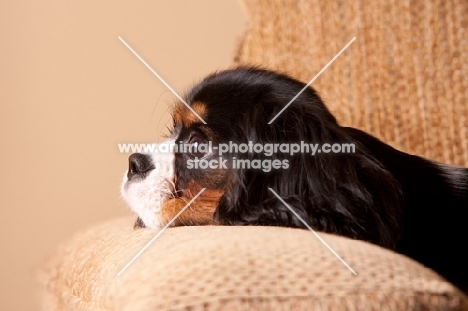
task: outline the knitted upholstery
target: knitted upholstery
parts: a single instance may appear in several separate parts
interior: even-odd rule
[[[468,166],[468,0],[411,0],[405,1],[383,0],[376,1],[364,0],[343,1],[339,0],[244,0],[250,23],[236,54],[236,64],[252,64],[285,72],[305,82],[311,80],[352,38],[357,38],[349,47],[312,85],[316,89],[342,125],[357,127],[374,135],[400,150],[443,162]]]
[[[405,257],[371,244],[322,233],[321,237],[358,273],[355,277],[309,230],[285,228],[247,226],[243,227],[208,226],[204,227],[181,227],[168,229],[118,277],[117,273],[157,233],[151,229],[132,230],[133,218],[124,218],[110,221],[79,233],[60,247],[46,262],[39,275],[43,291],[43,310],[160,310],[315,310],[319,311],[348,310],[380,311],[385,310],[468,310],[468,299],[450,284],[444,281],[432,271]]]

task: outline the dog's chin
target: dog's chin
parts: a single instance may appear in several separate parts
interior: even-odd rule
[[[123,198],[128,205],[138,216],[146,227],[156,229],[161,228],[163,224],[160,217],[161,205],[168,200],[173,197],[172,189],[173,189],[172,181],[174,177],[173,169],[174,157],[171,153],[163,156],[159,155],[157,157],[151,156],[155,168],[142,177],[138,176],[134,176],[129,181],[126,171],[121,186],[121,193]]]
[[[121,188],[122,196],[132,211],[136,213],[142,221],[145,226],[151,228],[156,229],[161,227],[159,219],[160,206],[168,199],[163,189],[168,187],[164,184],[168,182],[160,178],[151,178],[157,176],[150,176],[153,174],[149,174],[147,179],[136,181],[129,181],[125,175]]]

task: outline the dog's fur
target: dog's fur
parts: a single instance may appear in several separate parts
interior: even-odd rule
[[[305,228],[302,222],[267,189],[271,188],[286,202],[314,229],[374,243],[409,256],[433,269],[460,287],[468,287],[468,257],[466,252],[468,233],[468,169],[438,163],[401,152],[357,129],[340,126],[313,89],[309,87],[269,126],[269,122],[305,85],[283,74],[260,69],[239,67],[210,75],[197,85],[186,95],[185,100],[208,124],[203,124],[194,113],[180,103],[173,108],[174,127],[169,141],[195,144],[210,141],[215,145],[232,141],[238,143],[296,143],[301,141],[315,143],[353,143],[356,147],[355,153],[344,154],[320,153],[313,156],[303,153],[292,155],[277,153],[269,157],[261,153],[226,154],[221,157],[229,163],[235,158],[253,160],[275,159],[288,161],[289,168],[274,169],[267,173],[258,169],[217,168],[211,169],[187,169],[187,161],[196,157],[209,160],[220,158],[216,151],[200,153],[138,154],[130,156],[130,167],[122,186],[123,197],[139,216],[136,226],[160,227],[168,223],[203,187],[207,189],[174,221],[173,225],[261,225]]]

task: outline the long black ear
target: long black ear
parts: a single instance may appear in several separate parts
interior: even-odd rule
[[[234,131],[236,141],[246,143],[250,141],[259,144],[309,143],[320,144],[354,144],[356,152],[343,154],[331,153],[318,153],[313,156],[309,153],[300,153],[293,155],[278,152],[270,156],[260,153],[231,154],[230,163],[240,160],[278,161],[289,164],[267,172],[261,169],[231,168],[228,177],[225,193],[221,198],[215,214],[215,220],[221,224],[236,225],[262,225],[304,227],[303,223],[278,199],[267,188],[271,188],[304,220],[314,229],[372,242],[388,248],[394,248],[400,233],[399,227],[402,205],[402,194],[400,186],[393,176],[355,139],[351,138],[328,111],[312,90],[307,94],[302,95],[270,125],[266,123],[283,107],[276,102],[263,103],[253,106],[238,124],[238,128]]]

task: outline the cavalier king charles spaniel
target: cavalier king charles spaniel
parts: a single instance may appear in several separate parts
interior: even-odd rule
[[[123,198],[138,215],[136,227],[160,228],[173,220],[172,226],[195,225],[255,225],[305,228],[299,217],[315,230],[367,241],[406,255],[433,269],[456,285],[468,288],[468,169],[439,163],[399,151],[358,129],[340,126],[313,89],[286,75],[262,69],[241,67],[211,74],[192,88],[184,98],[190,107],[178,102],[173,109],[173,130],[167,141],[156,145],[158,152],[132,154],[129,159],[129,168],[122,185]],[[296,215],[270,191],[272,190],[296,211]],[[174,220],[175,216],[200,192],[199,196]],[[286,104],[299,93],[298,97],[285,109]]]

